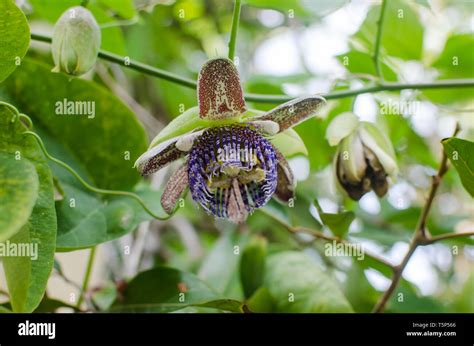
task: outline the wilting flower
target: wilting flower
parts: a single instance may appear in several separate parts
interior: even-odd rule
[[[313,115],[318,108],[325,102],[323,98],[316,96],[296,99],[281,105],[265,113],[247,110],[237,70],[233,63],[226,59],[209,60],[202,68],[198,78],[198,106],[190,109],[171,122],[152,142],[149,149],[139,158],[135,164],[143,176],[155,172],[174,160],[187,156],[186,161],[170,178],[163,192],[161,203],[166,212],[172,213],[185,190],[189,186],[193,200],[207,212],[217,217],[229,219],[237,223],[244,222],[250,213],[266,204],[273,195],[282,202],[288,202],[294,195],[295,183],[292,172],[287,161],[272,142],[285,130],[289,131],[292,126]]]
[[[62,71],[68,74],[75,75],[81,75],[89,71],[95,64],[101,44],[101,33],[100,28],[91,12],[82,6],[78,6],[70,8],[63,13],[55,25],[52,40],[52,52],[55,65],[52,71],[57,72]]]
[[[350,113],[343,113],[336,117],[328,127],[326,136],[330,145],[333,146],[338,145],[338,149],[334,162],[334,170],[337,182],[348,194],[353,200],[358,200],[366,193],[372,190],[381,198],[388,192],[388,176],[395,178],[398,171],[394,150],[390,141],[376,125],[368,122],[360,122],[354,114]]]

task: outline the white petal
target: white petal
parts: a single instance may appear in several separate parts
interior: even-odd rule
[[[340,165],[341,165],[347,181],[353,183],[357,183],[361,181],[365,173],[367,165],[365,161],[364,152],[362,143],[357,133],[354,133],[348,137],[344,138],[341,143],[340,160]]]
[[[360,128],[359,133],[361,139],[364,145],[368,147],[377,157],[380,163],[383,167],[385,171],[388,175],[395,176],[398,172],[398,167],[395,158],[394,151],[392,145],[386,136],[375,126],[373,124],[364,122]]]
[[[250,121],[247,123],[253,126],[259,131],[266,135],[271,136],[275,135],[280,131],[280,127],[279,124],[271,120],[258,120],[254,121]]]
[[[201,135],[205,131],[203,130],[191,133],[181,136],[177,141],[175,145],[179,150],[186,152],[190,151],[194,143],[195,139]]]
[[[326,134],[326,138],[331,146],[335,146],[345,137],[351,134],[357,127],[359,123],[359,120],[353,113],[347,112],[339,115],[332,120],[327,129]]]

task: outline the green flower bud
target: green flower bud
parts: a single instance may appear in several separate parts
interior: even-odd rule
[[[398,171],[395,155],[391,142],[376,125],[366,122],[361,122],[351,113],[343,113],[334,119],[328,127],[326,136],[331,146],[338,145],[338,149],[334,162],[334,171],[338,185],[343,188],[352,199],[358,200],[366,193],[372,190],[381,198],[388,192],[388,177],[395,178]]]
[[[55,25],[52,40],[52,52],[55,65],[52,72],[57,72],[62,71],[68,74],[75,75],[81,75],[91,70],[94,65],[97,58],[101,42],[101,32],[99,26],[91,12],[82,6],[79,6],[70,8],[63,13]]]

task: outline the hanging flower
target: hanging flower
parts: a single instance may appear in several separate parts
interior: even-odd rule
[[[154,173],[169,163],[182,157],[186,157],[186,161],[170,178],[163,192],[161,203],[166,212],[172,213],[188,185],[192,197],[206,212],[220,218],[225,218],[237,223],[242,223],[254,210],[263,206],[274,196],[282,202],[288,202],[294,195],[295,183],[292,172],[281,151],[275,145],[283,132],[294,138],[298,134],[289,128],[315,114],[316,110],[325,102],[323,98],[316,96],[296,99],[281,105],[265,113],[247,110],[237,69],[229,59],[215,59],[207,62],[202,68],[199,75],[197,93],[199,106],[190,109],[175,119],[154,138],[147,152],[140,156],[135,165],[143,176]]]
[[[358,200],[366,193],[372,190],[381,198],[388,192],[388,177],[394,179],[398,171],[394,150],[390,141],[384,134],[375,124],[367,122],[360,122],[354,114],[350,113],[344,113],[335,117],[327,129],[326,138],[331,146],[339,145],[334,162],[334,171],[338,185],[343,188],[352,199]]]
[[[101,43],[101,32],[99,26],[91,12],[87,9],[81,6],[76,6],[65,11],[58,20],[55,25],[52,40],[52,52],[55,65],[52,72],[64,72],[71,75],[79,76],[91,70],[95,63],[98,55]]]

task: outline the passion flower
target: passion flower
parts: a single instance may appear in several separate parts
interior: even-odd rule
[[[352,113],[343,113],[336,117],[328,127],[326,136],[331,146],[339,145],[334,162],[334,171],[338,185],[347,192],[350,198],[358,201],[363,195],[372,190],[381,198],[388,192],[388,177],[394,179],[398,171],[394,150],[391,143],[381,130],[375,124],[361,121]]]
[[[91,70],[95,63],[97,58],[101,43],[101,32],[99,26],[91,12],[82,6],[78,6],[67,9],[61,16],[55,25],[52,40],[52,53],[55,66],[52,72],[64,72],[68,74],[79,76]]]
[[[298,136],[290,128],[308,117],[315,115],[316,110],[326,101],[320,96],[294,99],[265,113],[252,110],[247,110],[237,69],[229,59],[216,59],[208,61],[202,68],[198,78],[198,106],[190,109],[175,119],[157,135],[146,152],[139,157],[135,165],[143,176],[155,172],[175,160],[186,156],[186,162],[169,178],[160,201],[166,213],[172,213],[181,197],[189,186],[193,200],[208,213],[220,218],[225,218],[237,223],[242,223],[254,210],[263,206],[274,196],[284,203],[294,197],[295,181],[288,163],[279,149],[273,144],[279,136],[292,131],[291,136]]]

